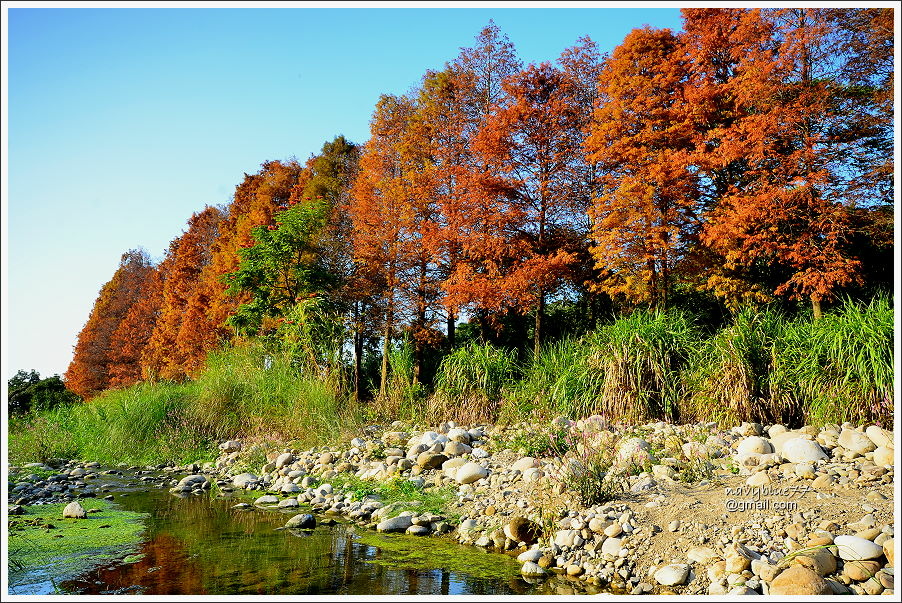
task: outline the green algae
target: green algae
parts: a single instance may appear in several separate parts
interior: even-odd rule
[[[11,594],[19,587],[49,582],[53,584],[67,577],[75,575],[97,564],[119,559],[135,553],[144,529],[142,522],[146,514],[120,510],[105,500],[83,500],[79,501],[88,512],[86,519],[62,518],[64,503],[24,506],[25,514],[8,518],[9,586]]]
[[[477,547],[467,547],[438,538],[367,532],[362,531],[355,534],[355,540],[361,544],[380,549],[380,554],[377,558],[369,559],[369,563],[395,568],[418,570],[444,570],[463,573],[479,579],[492,580],[506,580],[519,575],[520,564],[512,557],[498,553],[491,553]]]

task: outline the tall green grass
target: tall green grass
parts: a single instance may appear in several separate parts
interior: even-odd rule
[[[197,380],[184,383],[143,383],[126,389],[109,391],[89,402],[16,418],[10,422],[10,462],[24,462],[57,458],[73,458],[142,464],[169,462],[183,463],[211,457],[219,440],[236,437],[297,442],[300,446],[332,441],[355,431],[360,424],[359,412],[351,401],[337,395],[327,381],[296,372],[288,355],[269,354],[260,346],[246,345],[210,354],[206,368]]]
[[[426,418],[433,420],[452,419],[467,423],[473,423],[493,421],[497,418],[501,401],[513,384],[519,369],[511,351],[488,344],[479,344],[474,342],[455,350],[443,359],[439,367],[434,392],[428,403]]]

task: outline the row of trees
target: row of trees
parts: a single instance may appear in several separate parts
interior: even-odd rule
[[[404,331],[414,347],[415,380],[429,350],[454,347],[462,318],[485,338],[507,327],[522,347],[527,331],[537,351],[546,332],[548,304],[573,303],[585,314],[598,307],[666,307],[691,295],[715,298],[730,309],[779,297],[810,300],[815,316],[836,293],[885,284],[892,243],[892,11],[888,9],[684,9],[684,31],[637,28],[607,57],[586,37],[552,63],[522,65],[508,39],[491,23],[441,71],[428,71],[417,88],[404,95],[382,95],[371,119],[371,138],[360,147],[339,136],[306,163],[271,161],[239,184],[230,205],[197,213],[157,267],[141,252],[129,252],[102,291],[79,340],[65,383],[82,396],[145,379],[180,379],[197,372],[207,351],[236,336],[284,333],[314,308],[345,324],[356,358],[354,390],[360,391],[364,350],[382,343],[381,391],[385,391],[391,340]]]

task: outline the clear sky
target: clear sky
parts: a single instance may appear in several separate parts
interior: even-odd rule
[[[580,36],[589,35],[605,53],[617,45],[631,29],[645,25],[680,29],[679,8],[472,8],[464,3],[457,8],[223,9],[113,9],[9,8],[7,15],[8,146],[4,155],[9,178],[4,178],[6,295],[3,306],[3,373],[5,380],[19,369],[37,369],[43,377],[66,371],[76,339],[102,285],[112,276],[124,251],[141,246],[158,260],[195,210],[228,202],[235,186],[267,159],[306,158],[339,133],[358,143],[367,140],[370,116],[380,93],[402,94],[416,85],[427,69],[439,69],[467,46],[491,18],[509,36],[523,62],[553,61]]]

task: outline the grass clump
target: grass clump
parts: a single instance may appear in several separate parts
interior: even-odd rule
[[[518,371],[517,363],[510,351],[488,344],[471,343],[453,351],[441,361],[436,379],[435,391],[428,404],[427,420],[445,420],[450,419],[467,424],[494,421],[498,414],[498,408],[503,396],[512,386]]]

